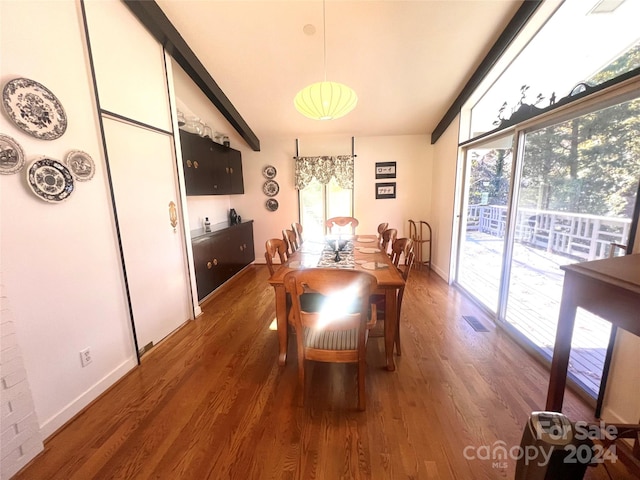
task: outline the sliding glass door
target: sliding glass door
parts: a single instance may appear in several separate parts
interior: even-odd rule
[[[504,318],[549,358],[552,354],[563,281],[561,265],[604,258],[622,252],[616,245],[627,245],[640,172],[640,145],[636,137],[640,132],[640,100],[625,102],[523,134],[522,171],[518,198],[515,202],[514,245],[509,267],[508,304]],[[577,380],[594,395],[598,392],[603,361],[609,339],[610,325],[585,311],[579,311],[573,340],[571,370]]]
[[[466,165],[464,207],[461,213],[462,233],[460,237],[457,267],[457,283],[470,293],[490,311],[497,314],[504,252],[507,217],[507,207],[509,195],[512,166],[512,136],[508,135],[471,148],[466,153]]]
[[[640,99],[635,98],[566,119],[516,132],[519,140],[516,153],[505,145],[512,136],[475,145],[465,150],[465,186],[455,281],[473,296],[515,335],[549,360],[552,356],[564,276],[561,265],[599,259],[624,253],[629,237],[640,175]],[[593,396],[597,395],[611,325],[586,311],[579,311],[573,341],[569,375]],[[511,189],[510,181],[518,187]]]

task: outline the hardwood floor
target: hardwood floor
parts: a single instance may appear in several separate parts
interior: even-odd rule
[[[464,453],[502,440],[508,448],[519,445],[522,431],[530,412],[544,408],[548,377],[547,370],[530,357],[503,332],[495,329],[476,307],[432,272],[412,271],[405,293],[402,312],[402,356],[397,358],[396,372],[384,370],[383,341],[379,338],[369,339],[366,412],[356,410],[356,365],[314,364],[308,371],[306,407],[297,407],[295,342],[290,341],[288,365],[277,367],[277,332],[268,329],[275,315],[275,301],[266,266],[253,266],[204,307],[204,316],[187,324],[148,353],[141,364],[45,443],[45,451],[14,478],[19,479],[139,479],[158,478],[185,479],[511,479],[515,473],[515,459],[494,468],[491,460],[465,459]],[[593,409],[569,392],[565,402],[565,412],[571,420],[593,420]],[[461,315],[476,315],[491,330],[487,333],[475,332]],[[625,478],[619,474],[611,478],[602,465],[588,470],[587,479]]]

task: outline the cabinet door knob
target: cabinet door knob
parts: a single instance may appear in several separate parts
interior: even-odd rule
[[[213,265],[211,261],[210,261],[208,262],[207,263],[207,268],[210,269],[211,269]]]
[[[196,161],[194,161],[193,164],[196,169],[199,167],[199,163]]]
[[[218,265],[218,260],[214,258],[213,261],[213,265],[217,265],[216,266]]]
[[[233,169],[231,166],[229,169],[231,174],[233,174]]]
[[[186,164],[188,168],[191,168],[193,164],[191,160],[187,160]]]
[[[241,252],[242,250],[243,252],[243,247],[241,244],[239,248]]]

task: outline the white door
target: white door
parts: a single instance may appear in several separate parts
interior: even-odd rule
[[[180,223],[175,228],[171,225],[169,204],[173,202],[177,207],[179,200],[173,144],[171,136],[103,117],[109,163],[111,171],[117,212],[138,346],[139,350],[151,342],[155,344],[190,318],[190,289],[188,281],[183,231]],[[182,218],[178,209],[177,220]]]

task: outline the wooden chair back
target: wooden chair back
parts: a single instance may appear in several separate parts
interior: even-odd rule
[[[382,233],[381,249],[383,252],[388,253],[389,245],[393,245],[393,243],[397,237],[397,229],[387,229]]]
[[[394,257],[394,263],[401,273],[405,281],[405,285],[399,288],[398,292],[396,308],[396,335],[394,341],[396,349],[398,355],[401,355],[400,330],[400,321],[401,309],[404,293],[409,275],[415,262],[415,256],[413,248],[413,241],[410,239],[401,239],[397,239],[393,246],[394,253],[395,255],[397,250],[401,252]],[[377,317],[381,320],[387,321],[385,314],[386,305],[385,296],[380,294],[373,294],[370,300],[377,305]],[[384,335],[378,327],[373,333],[372,331],[373,336],[382,336]],[[404,266],[400,269],[399,262],[400,254],[404,255]],[[409,240],[407,243],[403,240]],[[402,250],[400,246],[404,247]]]
[[[326,222],[327,231],[330,233],[338,228],[342,231],[346,227],[350,225],[351,234],[355,234],[355,230],[359,223],[357,219],[353,217],[331,217]]]
[[[399,266],[400,258],[403,257],[406,263],[409,253],[413,251],[413,240],[404,236],[403,238],[398,238],[392,243],[391,254],[392,263],[397,267]]]
[[[287,255],[290,255],[297,251],[299,247],[296,236],[295,231],[287,229],[283,229],[283,239],[287,247]]]
[[[380,223],[377,228],[378,236],[378,246],[380,246],[382,242],[382,235],[384,231],[388,228],[388,223]]]
[[[266,262],[271,276],[274,274],[275,270],[273,261],[277,254],[281,265],[287,261],[287,247],[285,243],[282,239],[277,238],[273,238],[267,240],[265,244],[265,256]]]
[[[298,350],[298,376],[300,405],[304,404],[304,393],[305,387],[304,364],[305,360],[358,364],[358,406],[360,410],[365,410],[365,373],[366,343],[369,329],[375,324],[377,313],[375,304],[370,304],[370,297],[377,287],[377,281],[374,276],[362,271],[352,270],[314,268],[316,269],[294,270],[284,276],[284,285],[292,300],[291,320],[296,331],[296,339]],[[322,307],[307,312],[302,306],[301,297],[310,291],[323,296]]]
[[[303,233],[303,228],[301,224],[296,222],[295,222],[293,223],[292,224],[292,229],[296,234],[299,247],[300,246],[301,246],[303,242],[302,231]]]

